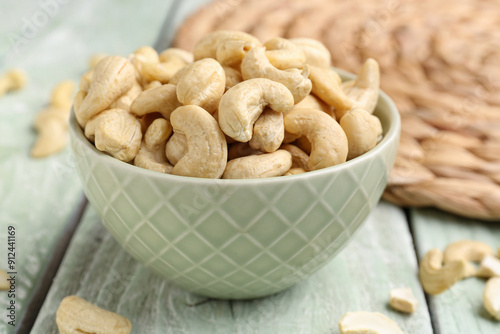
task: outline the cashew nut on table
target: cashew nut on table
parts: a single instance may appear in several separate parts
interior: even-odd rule
[[[222,30],[213,32],[200,39],[191,53],[182,49],[170,48],[159,52],[148,46],[140,47],[127,57],[99,55],[92,59],[91,69],[83,75],[73,102],[75,115],[87,138],[97,149],[118,159],[152,171],[175,175],[208,178],[261,178],[298,175],[340,164],[364,154],[375,147],[383,136],[383,128],[375,110],[379,89],[379,69],[376,61],[369,58],[360,69],[357,79],[342,83],[341,77],[331,67],[331,54],[321,42],[307,38],[275,38],[265,41],[243,32]]]

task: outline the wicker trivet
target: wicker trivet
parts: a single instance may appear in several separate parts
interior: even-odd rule
[[[264,41],[276,36],[293,37],[309,37],[322,40],[331,52],[334,66],[355,72],[366,58],[373,57],[379,61],[382,73],[382,87],[395,101],[402,115],[403,126],[400,150],[384,196],[388,200],[402,206],[422,207],[433,206],[468,217],[492,220],[500,220],[500,7],[497,0],[403,0],[399,1],[309,0],[219,0],[209,4],[190,17],[179,29],[175,41],[175,46],[191,50],[198,38],[212,30],[225,29],[248,31]]]

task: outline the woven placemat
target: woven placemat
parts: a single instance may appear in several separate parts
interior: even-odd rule
[[[488,220],[500,220],[500,28],[500,7],[497,0],[393,0],[389,1],[367,0],[219,0],[209,4],[188,18],[178,31],[174,42],[175,46],[191,50],[195,42],[209,31],[225,29],[246,31],[265,41],[273,37],[308,37],[321,40],[330,50],[334,66],[356,72],[367,57],[377,58],[381,68],[382,87],[396,102],[402,117],[402,136],[397,159],[383,198],[399,205],[417,207],[433,206],[464,216]]]

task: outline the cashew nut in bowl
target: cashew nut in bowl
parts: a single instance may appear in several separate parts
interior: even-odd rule
[[[252,138],[253,132],[253,125],[264,109],[268,105],[273,110],[277,112],[284,112],[289,110],[293,107],[294,103],[293,97],[289,90],[282,84],[263,78],[247,80],[229,89],[222,97],[219,104],[218,114],[220,127],[225,134],[234,139],[241,142],[247,142]]]
[[[159,63],[147,62],[142,64],[141,69],[141,75],[149,82],[157,80],[164,84],[169,83],[176,73],[185,67],[186,63],[182,60],[177,58],[173,58],[169,62],[163,63]]]
[[[278,149],[283,141],[284,135],[283,113],[274,111],[270,108],[266,108],[258,118],[254,124],[253,135],[249,143],[251,148],[265,152],[273,152]]]
[[[176,48],[168,48],[160,53],[159,56],[159,61],[164,63],[170,61],[174,58],[176,58],[182,60],[186,65],[191,63],[194,61],[194,57],[192,53],[188,51],[182,49]]]
[[[292,168],[300,168],[304,170],[305,171],[307,171],[307,163],[309,159],[309,155],[302,150],[298,147],[294,145],[290,144],[284,144],[279,148],[285,150],[289,152],[292,156]]]
[[[322,111],[310,108],[296,109],[289,112],[284,118],[285,130],[296,135],[305,136],[312,145],[311,151],[307,165],[308,170],[315,170],[339,164],[346,161],[348,150],[348,144],[346,135],[338,123],[332,118]]]
[[[271,153],[266,153],[258,155],[251,155],[234,159],[228,162],[222,178],[227,179],[242,179],[263,178],[281,176],[289,170],[292,164],[292,158],[290,152],[283,150],[278,150]]]
[[[167,142],[166,147],[166,156],[169,162],[173,165],[177,164],[178,161],[186,154],[188,150],[188,146],[186,136],[180,133],[174,133]]]
[[[116,109],[114,108],[123,109],[129,111],[132,103],[136,98],[143,90],[141,85],[136,81],[135,81],[132,87],[125,93],[112,102],[108,107],[108,109]]]
[[[205,58],[212,58],[217,60],[221,65],[238,68],[242,60],[248,51],[255,47],[262,46],[261,42],[253,36],[244,32],[219,30],[208,34],[198,41],[194,47],[193,55],[195,60],[199,60]]]
[[[130,112],[137,116],[143,116],[150,113],[157,112],[161,113],[163,117],[169,120],[170,118],[170,114],[177,108],[183,105],[177,100],[176,86],[171,84],[166,84],[159,87],[146,90],[140,93],[133,102],[130,107]]]
[[[212,114],[216,111],[220,100],[225,91],[226,82],[226,78],[224,70],[220,64],[214,59],[206,58],[195,62],[187,66],[177,85],[177,97],[179,101],[185,105],[198,105]]]
[[[166,119],[158,118],[151,123],[144,135],[140,149],[134,160],[134,165],[163,173],[170,173],[173,167],[167,162],[165,152],[166,141],[172,133],[172,128],[170,124]]]
[[[301,174],[306,172],[308,171],[304,169],[299,167],[292,167],[284,174],[282,175],[285,176]]]
[[[340,119],[339,113],[341,115],[352,108],[353,104],[343,91],[341,87],[341,78],[333,69],[329,68],[327,69],[314,66],[310,66],[309,78],[312,83],[312,92],[322,100],[336,109],[337,118]]]
[[[290,90],[294,98],[294,105],[302,100],[311,92],[312,86],[311,80],[308,79],[309,75],[309,68],[306,64],[303,69],[292,68],[287,70],[280,70],[272,65],[266,55],[265,47],[255,47],[248,52],[241,63],[241,72],[244,80],[248,80],[254,78],[266,78],[284,85]]]
[[[324,44],[315,39],[307,38],[293,38],[288,40],[293,43],[302,48],[306,56],[306,64],[322,68],[331,68],[331,55],[329,51]]]
[[[377,144],[377,140],[382,133],[382,126],[380,120],[375,116],[360,108],[349,110],[340,120],[340,125],[344,131],[348,139],[348,154],[347,159],[349,160],[359,156],[369,151]]]
[[[186,136],[188,147],[188,151],[175,165],[172,170],[172,174],[178,175],[207,178],[220,178],[224,171],[227,161],[227,144],[224,135],[216,121],[207,111],[200,107],[193,105],[178,107],[171,115],[170,121],[175,133],[179,133]]]
[[[87,93],[89,89],[93,74],[93,69],[92,69],[83,74],[81,78],[80,79],[79,86],[79,90],[85,91]]]
[[[149,82],[148,84],[144,86],[144,90],[148,90],[150,89],[157,88],[163,85],[160,81],[156,80]]]
[[[336,116],[333,108],[322,101],[322,100],[311,94],[309,94],[300,102],[295,105],[294,108],[312,108],[324,111],[326,113],[332,117],[332,118],[336,119]]]
[[[142,68],[143,64],[148,63],[156,64],[159,62],[159,58],[158,54],[155,49],[149,46],[143,46],[134,51],[135,52],[130,55],[127,58],[134,67],[134,74],[137,81],[141,83],[141,85],[145,85],[147,83],[147,79],[143,77],[142,72]]]
[[[226,91],[230,88],[243,81],[242,77],[241,72],[231,67],[225,66],[223,66],[224,72],[225,72],[226,82]]]
[[[84,127],[88,120],[107,108],[114,100],[129,90],[134,84],[135,80],[134,67],[125,58],[117,56],[109,56],[104,58],[98,63],[93,71],[92,79],[89,88],[88,93],[81,103],[75,115],[80,125]]]
[[[230,146],[228,150],[228,160],[232,160],[238,158],[247,156],[252,155],[257,155],[262,154],[265,152],[251,148],[248,142],[244,143],[238,142],[236,142]]]
[[[142,137],[141,125],[137,118],[124,109],[108,109],[89,120],[85,128],[85,136],[95,143],[95,147],[99,150],[108,153],[114,157],[125,162],[132,161],[139,151]]]
[[[380,81],[380,77],[379,66],[376,60],[370,58],[364,63],[355,80],[343,84],[344,91],[348,98],[353,102],[353,106],[364,109],[370,113],[373,113],[378,100]],[[340,115],[338,112],[337,116],[341,118],[343,116],[342,111],[344,110],[340,110]]]
[[[305,53],[300,47],[288,40],[280,37],[276,37],[266,42],[264,45],[266,49],[266,55],[270,63],[275,67],[280,70],[284,70],[292,68],[296,68],[300,69],[304,67],[307,58]]]

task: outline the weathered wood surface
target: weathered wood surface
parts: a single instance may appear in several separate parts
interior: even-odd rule
[[[154,0],[140,6],[136,3],[119,1],[42,1],[30,0],[18,5],[10,1],[0,3],[0,74],[14,66],[23,69],[28,75],[29,83],[23,91],[14,92],[0,98],[0,268],[6,269],[7,245],[7,227],[13,225],[16,229],[16,267],[17,271],[16,298],[16,322],[20,319],[45,267],[57,241],[82,197],[81,185],[75,172],[69,148],[52,157],[37,160],[30,158],[29,151],[35,140],[35,132],[31,129],[35,114],[47,103],[51,89],[59,80],[72,79],[77,80],[86,69],[89,56],[97,52],[128,54],[141,45],[154,43],[171,1]],[[7,324],[5,307],[10,300],[6,293],[0,293],[0,333],[10,333],[15,329]]]
[[[487,334],[500,333],[500,323],[492,318],[483,307],[482,297],[485,283],[485,279],[470,278],[456,284],[449,290],[439,295],[429,297],[430,303],[430,310],[434,318],[435,333],[446,334],[477,333],[483,333]],[[483,222],[459,217],[433,209],[427,210],[413,210],[411,216],[417,251],[420,259],[430,248],[438,248],[443,250],[452,242],[465,239],[482,241],[490,245],[496,250],[500,245],[500,222]]]
[[[500,245],[500,226],[495,223],[474,222],[433,210],[415,210],[411,212],[415,240],[410,236],[403,211],[387,203],[381,203],[361,230],[343,252],[322,270],[295,287],[275,296],[254,301],[234,302],[208,300],[181,290],[156,277],[126,254],[104,229],[93,209],[89,208],[72,242],[31,333],[57,333],[54,320],[55,311],[63,296],[75,293],[101,306],[128,316],[134,324],[134,333],[338,333],[337,322],[345,312],[356,310],[380,311],[392,317],[406,333],[433,333],[430,323],[430,317],[417,277],[416,255],[412,247],[415,241],[419,256],[432,247],[444,248],[449,242],[461,239],[483,240],[494,246]],[[31,125],[35,114],[46,102],[52,86],[62,79],[76,79],[86,70],[88,56],[97,52],[128,54],[140,45],[152,45],[169,9],[169,20],[163,27],[157,46],[163,48],[170,43],[176,26],[190,13],[209,0],[155,0],[139,5],[116,0],[106,1],[65,2],[52,10],[48,20],[31,31],[23,28],[41,17],[41,2],[31,0],[18,7],[0,3],[0,72],[15,66],[27,70],[31,84],[24,90],[0,98],[0,254],[0,261],[6,258],[6,226],[13,225],[17,227],[18,269],[17,302],[19,319],[41,276],[57,241],[81,198],[81,187],[74,170],[69,150],[48,159],[34,160],[28,156],[35,137]],[[429,299],[436,333],[446,334],[471,333],[500,333],[500,325],[492,320],[482,307],[483,280],[470,279],[459,283],[449,291]],[[410,316],[392,311],[387,304],[389,289],[402,286],[411,287],[420,302],[418,312]],[[12,333],[2,310],[0,321],[0,333]],[[0,294],[0,306],[3,310],[8,299],[5,294]]]
[[[207,300],[203,297],[188,293],[155,276],[125,253],[104,228],[94,210],[89,208],[72,242],[34,327],[33,333],[57,333],[55,322],[55,312],[62,298],[68,295],[76,294],[104,308],[112,310],[128,317],[134,325],[134,333],[301,333],[338,333],[337,323],[345,312],[360,310],[378,311],[389,316],[401,326],[405,333],[414,334],[432,333],[428,311],[416,274],[417,265],[412,242],[402,211],[390,204],[381,202],[349,245],[328,265],[305,281],[290,289],[270,297],[252,301],[233,301]],[[389,290],[396,287],[411,287],[420,303],[417,313],[410,316],[393,311],[388,305]]]

